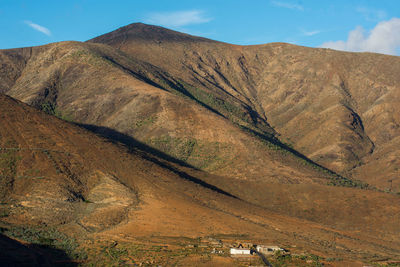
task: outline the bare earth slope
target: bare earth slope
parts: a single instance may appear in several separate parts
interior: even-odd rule
[[[21,74],[24,68],[26,63],[29,59],[32,49],[30,48],[22,48],[18,49],[0,50],[0,93],[3,93],[9,90]]]
[[[252,111],[257,120],[267,121],[284,139],[302,153],[319,163],[338,172],[365,181],[382,188],[391,187],[391,191],[399,191],[400,182],[398,173],[399,157],[396,143],[400,133],[400,109],[399,105],[400,89],[400,57],[366,53],[349,53],[323,49],[307,48],[281,43],[253,46],[238,46],[192,37],[158,27],[141,24],[133,24],[90,40],[90,42],[105,43],[127,53],[133,57],[145,61],[163,69],[201,91],[205,91],[234,103],[245,103]],[[383,159],[382,154],[391,154]],[[393,179],[393,185],[387,182]]]
[[[190,165],[213,173],[234,178],[267,181],[278,183],[327,183],[333,175],[317,171],[313,164],[288,151],[273,135],[274,130],[248,107],[222,100],[210,94],[199,91],[200,96],[217,102],[219,107],[212,107],[213,103],[206,103],[196,99],[182,84],[166,72],[140,60],[132,59],[123,53],[104,45],[73,42],[64,42],[31,49],[33,54],[20,77],[8,91],[7,94],[41,109],[65,118],[84,124],[106,127],[132,137]]]
[[[183,168],[136,149],[129,151],[125,147],[115,145],[83,129],[36,110],[6,96],[0,95],[0,157],[2,225],[11,236],[23,239],[24,235],[17,231],[21,226],[29,230],[22,233],[34,233],[45,226],[48,231],[57,231],[75,238],[81,246],[93,238],[99,242],[104,239],[122,242],[136,242],[142,238],[149,240],[162,237],[191,238],[222,235],[257,242],[277,243],[283,246],[297,246],[297,250],[304,250],[324,256],[338,257],[355,261],[366,262],[384,257],[395,259],[400,250],[399,228],[399,198],[388,194],[356,189],[314,185],[309,194],[310,199],[315,195],[320,199],[313,207],[308,202],[288,204],[308,209],[323,209],[324,216],[332,216],[342,224],[331,227],[309,221],[292,218],[250,204],[226,193],[222,190],[199,181],[212,179],[208,174],[188,168]],[[288,194],[296,194],[296,188],[287,187]],[[340,208],[336,209],[330,204],[334,199]],[[350,218],[359,217],[361,222]],[[63,234],[58,234],[56,240],[61,238]],[[257,197],[257,188],[252,191]],[[318,192],[324,195],[324,202]],[[280,199],[283,195],[274,197]]]

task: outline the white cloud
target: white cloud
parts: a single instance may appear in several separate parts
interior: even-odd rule
[[[303,35],[307,36],[311,36],[321,33],[321,32],[320,30],[308,31],[302,30]]]
[[[360,26],[350,32],[347,41],[331,41],[323,43],[321,47],[334,49],[339,50],[359,52],[364,51],[380,53],[387,54],[396,55],[400,46],[400,18],[393,18],[387,21],[383,21],[377,24],[369,33],[365,34],[365,30]]]
[[[199,24],[208,22],[212,20],[211,18],[205,16],[203,11],[199,10],[186,10],[188,11],[165,12],[154,13],[150,14],[146,22],[148,23],[166,26],[169,27],[179,27],[192,24]]]
[[[26,24],[37,31],[38,31],[46,35],[50,36],[51,34],[50,30],[47,28],[40,25],[34,23],[30,21],[24,21]]]
[[[385,11],[383,10],[378,10],[365,7],[357,7],[356,10],[357,12],[362,14],[367,21],[371,21],[376,22],[381,21],[387,17],[387,15]]]
[[[271,4],[275,5],[274,6],[290,9],[296,9],[302,11],[304,10],[303,6],[302,6],[298,4],[289,3],[280,1],[271,1]]]

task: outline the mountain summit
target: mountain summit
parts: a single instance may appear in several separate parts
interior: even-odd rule
[[[165,28],[158,26],[150,25],[142,23],[133,23],[106,34],[96,37],[87,42],[102,43],[112,45],[121,44],[127,41],[135,40],[140,41],[149,41],[161,44],[161,42],[216,42],[205,38],[194,36],[187,34],[175,31]]]

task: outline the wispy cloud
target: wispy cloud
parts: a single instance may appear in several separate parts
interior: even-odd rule
[[[312,31],[301,30],[303,35],[306,36],[311,36],[316,35],[322,32],[320,30],[316,30]]]
[[[383,10],[374,9],[360,6],[356,8],[356,10],[357,12],[362,14],[367,21],[371,21],[376,22],[384,20],[387,16],[387,13]]]
[[[365,34],[365,30],[360,26],[357,27],[349,33],[347,41],[331,41],[323,43],[321,47],[334,49],[339,50],[359,52],[360,51],[376,52],[379,53],[395,55],[398,53],[400,46],[400,18],[392,18],[392,19],[378,23],[369,33]]]
[[[145,21],[145,22],[169,27],[179,27],[188,25],[192,24],[196,24],[207,23],[213,19],[204,14],[204,11],[198,10],[187,10],[185,11],[165,12],[151,13]]]
[[[273,0],[272,2],[271,0],[271,4],[275,6],[289,9],[294,9],[302,11],[304,10],[303,6],[299,4],[290,3],[286,2],[278,1]]]
[[[40,32],[48,36],[51,36],[51,33],[49,29],[45,27],[34,23],[30,21],[24,21],[25,25],[26,24],[35,30]]]

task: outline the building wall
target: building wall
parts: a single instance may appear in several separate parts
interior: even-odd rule
[[[281,248],[280,248],[276,246],[257,246],[257,248],[256,248],[258,252],[265,254],[273,254],[277,251],[281,251]]]
[[[250,250],[248,249],[241,249],[231,248],[230,251],[231,254],[237,254],[241,255],[245,254],[246,255],[250,255]]]

